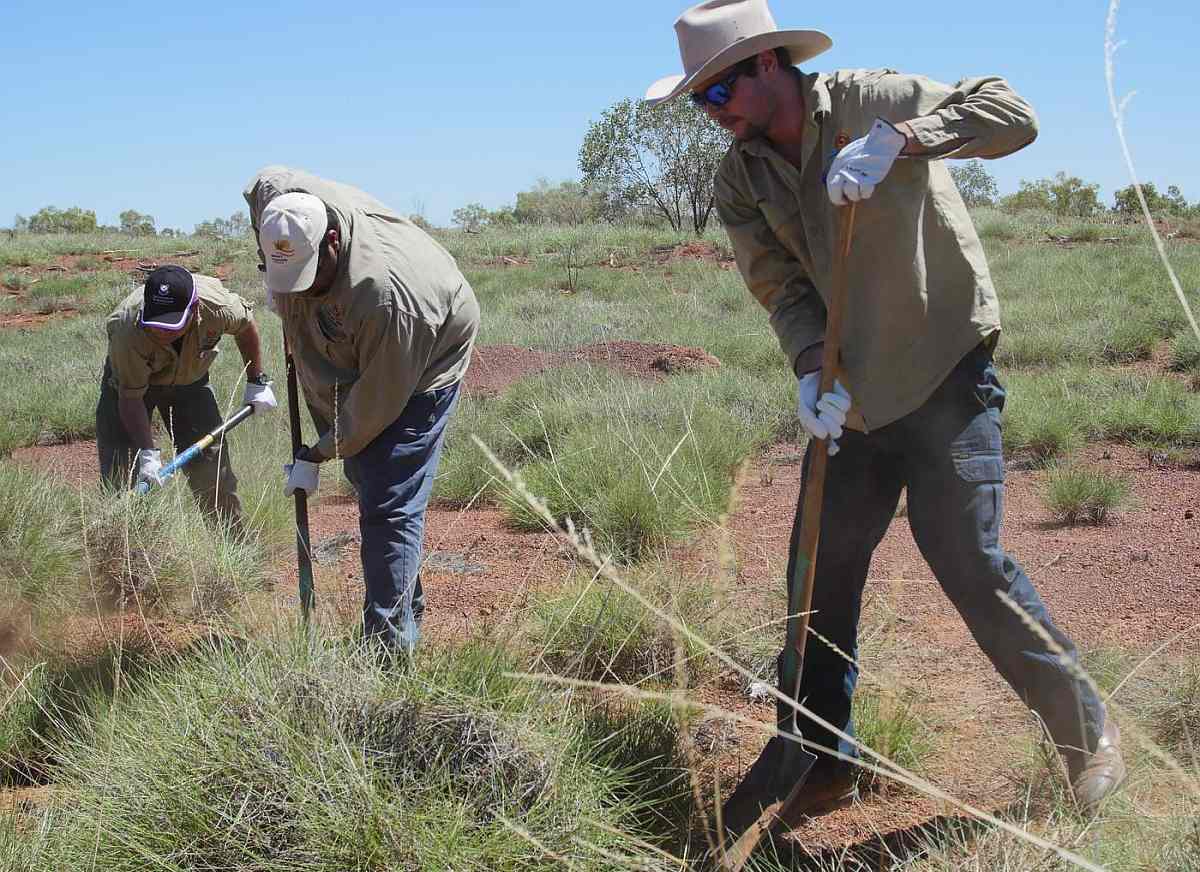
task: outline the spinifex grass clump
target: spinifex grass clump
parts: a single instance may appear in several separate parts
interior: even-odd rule
[[[202,517],[193,502],[191,492],[179,481],[176,486],[141,496],[128,491],[114,496],[101,491],[85,493],[83,538],[88,568],[89,592],[103,605],[162,610],[177,614],[207,616],[224,610],[240,593],[260,585],[266,570],[264,553],[257,541]]]
[[[26,653],[23,667],[7,661],[0,689],[8,703],[0,710],[0,785],[26,785],[56,781],[59,753],[65,736],[79,730],[113,706],[140,678],[196,645],[197,641],[185,642],[181,632],[176,649],[163,640],[152,641],[136,618],[125,625],[115,619],[105,626],[97,624],[90,635],[82,631],[83,619],[74,619],[69,649],[62,651],[62,643],[42,644]]]
[[[1061,521],[1068,524],[1083,522],[1092,523],[1103,523],[1113,511],[1127,502],[1130,490],[1129,479],[1099,470],[1077,465],[1054,467],[1049,473],[1046,489],[1045,499],[1047,504]]]
[[[33,604],[42,604],[52,593],[61,597],[64,582],[77,576],[82,551],[78,539],[78,506],[69,490],[49,479],[40,471],[0,462],[0,598],[6,606],[21,600]]]
[[[567,421],[559,432],[546,431],[545,449],[519,469],[532,490],[543,495],[556,518],[570,516],[577,526],[589,528],[602,549],[624,560],[643,559],[690,529],[715,519],[726,506],[734,468],[752,445],[767,432],[759,423],[739,420],[728,409],[707,400],[702,376],[680,376],[665,384],[648,384],[578,371],[542,400],[539,409],[563,406],[553,419]],[[514,524],[539,530],[543,523],[518,499],[508,500]],[[526,445],[540,432],[532,426],[520,443]]]
[[[1176,756],[1189,771],[1200,773],[1200,659],[1192,658],[1181,663],[1167,665],[1154,683],[1154,693],[1149,702],[1149,720],[1152,733],[1162,746]]]
[[[562,855],[589,870],[625,869],[636,855],[640,868],[654,870],[680,867],[648,852],[636,836],[654,838],[644,830],[630,831],[644,803],[631,788],[632,749],[645,749],[644,740],[618,741],[629,719],[617,719],[603,732],[582,715],[572,692],[504,678],[514,661],[488,650],[424,652],[410,668],[381,669],[370,656],[300,643],[291,646],[227,648],[142,682],[135,696],[65,743],[62,752],[73,799],[44,815],[19,864],[30,870],[100,867],[115,872],[150,868],[272,870],[421,869],[559,869]]]
[[[681,636],[629,594],[602,579],[585,577],[554,591],[535,595],[531,606],[529,628],[531,640],[540,661],[557,674],[589,680],[638,684],[649,681],[674,682],[674,666],[678,655],[684,656],[687,673],[694,675],[712,667],[712,660],[694,643]],[[704,638],[719,638],[728,600],[704,579],[684,579],[668,571],[639,573],[641,580],[630,580],[658,607]]]

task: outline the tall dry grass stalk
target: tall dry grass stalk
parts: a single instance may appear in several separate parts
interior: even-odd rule
[[[1137,92],[1131,91],[1118,101],[1115,86],[1115,56],[1123,41],[1117,41],[1116,30],[1120,0],[1110,0],[1106,24],[1105,47],[1105,74],[1110,106],[1123,155],[1142,210],[1142,214],[1150,230],[1156,249],[1196,338],[1200,342],[1200,328],[1174,269],[1166,253],[1164,244],[1155,224],[1136,170],[1124,130],[1124,115],[1127,105]]]

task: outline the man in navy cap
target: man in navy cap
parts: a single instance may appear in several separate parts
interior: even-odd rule
[[[97,411],[97,442],[102,480],[120,488],[142,480],[157,484],[162,466],[160,450],[156,447],[150,421],[153,410],[157,409],[173,440],[177,454],[220,424],[223,417],[208,377],[222,335],[233,335],[245,365],[247,382],[242,402],[254,405],[256,415],[278,405],[263,368],[261,346],[250,303],[226,289],[218,279],[191,273],[182,267],[169,264],[150,273],[143,289],[130,294],[107,319],[108,348]],[[201,508],[228,523],[240,522],[241,510],[227,445],[217,443],[183,469]]]

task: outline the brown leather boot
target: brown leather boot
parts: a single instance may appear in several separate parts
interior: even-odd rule
[[[1074,759],[1068,768],[1073,792],[1078,805],[1084,814],[1094,815],[1104,800],[1118,789],[1126,777],[1127,771],[1119,750],[1120,737],[1119,730],[1114,720],[1110,716],[1105,722],[1104,730],[1092,754],[1072,755]]]

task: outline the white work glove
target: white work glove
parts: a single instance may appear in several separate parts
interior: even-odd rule
[[[135,456],[135,462],[137,474],[137,484],[145,482],[148,486],[162,485],[161,473],[163,466],[161,462],[161,449],[139,449]]]
[[[852,403],[850,395],[839,381],[835,381],[833,390],[818,397],[820,386],[820,370],[806,374],[800,379],[798,395],[798,417],[803,428],[815,439],[829,439],[828,454],[833,457],[839,449],[836,440],[842,435],[847,413]]]
[[[317,492],[319,479],[319,464],[304,460],[297,459],[292,462],[283,466],[284,471],[287,477],[284,490],[285,496],[292,496],[297,489],[303,490],[310,496]]]
[[[839,206],[846,205],[847,201],[855,202],[869,198],[878,184],[885,178],[907,141],[905,135],[883,119],[876,118],[868,135],[846,145],[835,157],[830,167],[826,181],[828,194],[832,202]]]
[[[270,384],[262,385],[247,381],[243,397],[243,405],[248,404],[254,406],[254,414],[261,414],[276,408],[278,403]]]

